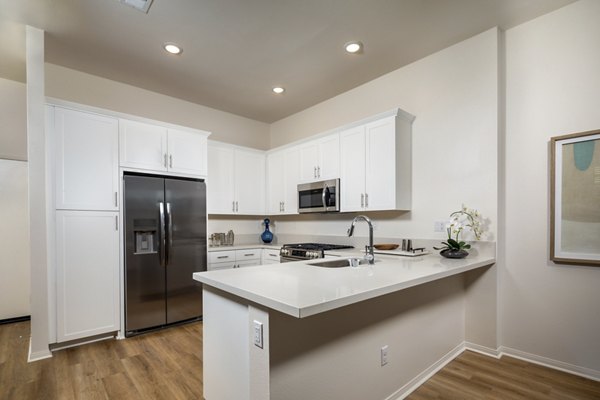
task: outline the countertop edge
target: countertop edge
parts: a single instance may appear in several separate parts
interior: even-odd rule
[[[307,317],[363,301],[423,284],[473,270],[479,268],[492,265],[496,263],[495,257],[489,257],[463,266],[433,274],[409,280],[392,285],[356,294],[322,303],[298,307],[268,298],[210,278],[200,274],[194,273],[195,280],[266,307],[297,318],[302,318]]]

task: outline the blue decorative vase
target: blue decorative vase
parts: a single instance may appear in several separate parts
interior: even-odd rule
[[[273,235],[271,231],[270,233],[269,227],[270,221],[268,218],[265,218],[264,221],[265,226],[265,230],[261,235],[261,240],[265,243],[271,243],[273,239]]]

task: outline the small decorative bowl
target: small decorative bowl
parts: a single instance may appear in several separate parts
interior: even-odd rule
[[[400,246],[397,244],[375,244],[374,247],[378,250],[394,250],[398,248]]]

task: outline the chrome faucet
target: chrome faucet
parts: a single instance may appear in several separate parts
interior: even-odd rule
[[[354,230],[355,225],[358,220],[364,220],[369,226],[369,244],[365,250],[365,260],[367,260],[369,264],[374,264],[373,239],[373,226],[371,220],[367,217],[363,215],[359,215],[354,218],[349,229],[348,229],[347,233],[349,237],[353,236]]]

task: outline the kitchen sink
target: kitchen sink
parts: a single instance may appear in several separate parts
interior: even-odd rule
[[[367,261],[361,258],[340,258],[342,259],[337,259],[308,263],[309,265],[328,268],[333,268],[348,267],[353,265],[356,266],[361,264],[365,264]]]

